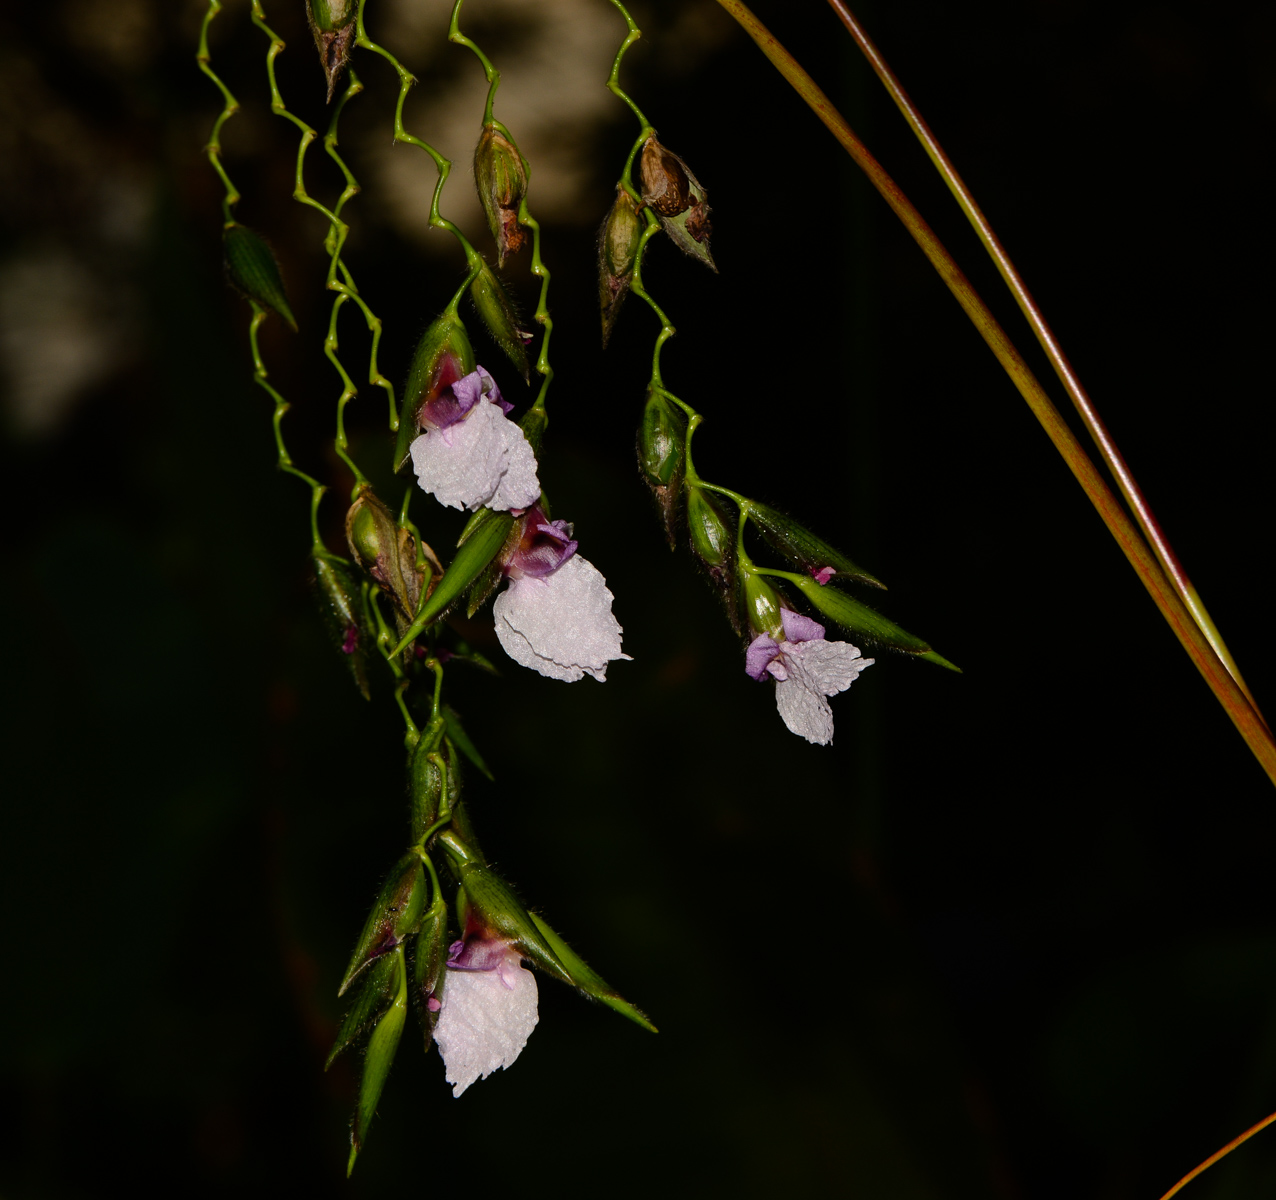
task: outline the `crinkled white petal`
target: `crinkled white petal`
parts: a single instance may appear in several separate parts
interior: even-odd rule
[[[534,455],[522,432],[495,404],[481,400],[463,420],[443,430],[431,430],[414,440],[409,449],[420,486],[445,506],[474,511],[485,505],[500,509],[530,506],[540,495]]]
[[[506,448],[506,468],[494,493],[487,503],[489,507],[499,511],[528,508],[539,501],[541,491],[537,471],[537,462],[531,446],[520,426],[503,416],[499,429]],[[496,411],[501,411],[489,404]]]
[[[442,1005],[433,1035],[444,1061],[447,1081],[454,1085],[454,1096],[458,1097],[474,1082],[514,1063],[538,1021],[536,980],[531,972],[517,964],[504,964],[500,970],[482,971],[447,970],[444,983]]]
[[[845,690],[873,660],[861,657],[858,649],[849,643],[814,640],[805,642],[781,644],[788,676],[776,684],[777,709],[789,730],[815,744],[825,745],[832,742],[833,720],[831,708],[826,698]]]
[[[513,581],[496,599],[494,609],[496,632],[504,650],[516,661],[548,677],[568,682],[578,680],[586,673],[603,682],[608,661],[630,658],[621,651],[622,628],[611,612],[613,596],[597,568],[577,554],[555,572],[541,579],[526,577]]]

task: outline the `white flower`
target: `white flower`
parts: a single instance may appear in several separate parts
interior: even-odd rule
[[[769,676],[775,679],[777,709],[789,730],[815,744],[831,744],[833,734],[833,715],[827,698],[846,690],[865,668],[876,660],[861,657],[859,649],[846,642],[829,642],[824,639],[824,627],[811,619],[781,608],[785,640],[779,643],[762,633],[749,645],[746,656],[746,673],[760,681]]]
[[[546,575],[513,575],[509,587],[497,597],[494,606],[496,632],[503,648],[515,661],[548,677],[564,681],[577,681],[586,673],[604,682],[608,661],[630,659],[621,650],[622,628],[612,613],[613,596],[597,568],[574,552],[575,543],[570,541],[572,555]],[[538,527],[542,532],[552,528],[543,524]],[[517,552],[511,564],[520,561]]]
[[[460,951],[461,960],[470,957],[478,966],[456,967],[460,943],[455,944],[444,978],[439,1015],[433,1035],[444,1061],[446,1078],[453,1086],[453,1095],[458,1097],[474,1082],[500,1068],[509,1067],[519,1056],[538,1021],[536,977],[522,966],[520,952],[510,943],[487,943],[484,955],[468,956],[469,947]]]
[[[505,415],[507,407],[490,375],[481,366],[422,407],[420,417],[425,430],[409,447],[419,485],[446,506],[473,511],[484,506],[503,511],[527,508],[539,499],[540,491],[535,456],[521,428]]]

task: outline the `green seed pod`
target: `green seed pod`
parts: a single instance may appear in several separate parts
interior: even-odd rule
[[[337,81],[349,60],[356,31],[357,0],[307,0],[307,18],[317,48],[328,85],[327,98],[331,103]]]
[[[420,433],[419,416],[422,405],[438,397],[444,389],[475,370],[475,356],[464,324],[454,311],[445,311],[426,330],[416,347],[403,394],[393,461],[395,472],[401,472],[409,461],[411,444]]]
[[[882,589],[886,586],[838,550],[786,515],[752,500],[747,509],[747,518],[757,526],[766,542],[800,568],[826,583],[834,575],[846,577]]]
[[[525,347],[532,337],[520,328],[513,305],[505,289],[489,266],[484,261],[471,283],[470,294],[476,309],[491,335],[526,382],[529,377],[529,366]]]
[[[348,510],[346,520],[347,541],[353,558],[390,597],[395,607],[396,619],[404,629],[414,616],[424,587],[428,592],[431,579],[442,574],[442,568],[432,550],[423,543],[421,549],[425,567],[417,566],[417,545],[410,531],[398,527],[392,513],[366,486]]]
[[[526,231],[518,224],[518,210],[527,190],[528,180],[522,157],[516,145],[492,122],[483,127],[475,152],[474,168],[477,190],[498,250],[498,265],[503,268],[506,256],[517,253],[527,241]]]
[[[659,143],[652,135],[643,144],[639,162],[643,201],[655,212],[665,231],[680,249],[716,271],[709,246],[711,230],[706,192],[682,159]]]
[[[820,585],[816,580],[807,578],[795,584],[810,603],[824,615],[854,635],[872,645],[887,646],[960,673],[960,669],[931,649],[928,643],[909,633],[874,610],[835,587]]]
[[[371,910],[352,956],[338,993],[342,996],[353,981],[374,961],[399,946],[418,929],[429,887],[425,880],[424,869],[420,856],[412,850],[402,858],[392,870]]]
[[[775,591],[763,577],[750,571],[744,578],[745,608],[750,635],[766,634],[777,641],[783,639],[783,626],[780,613],[780,600]]]
[[[618,188],[615,200],[598,233],[598,272],[603,346],[607,345],[624,299],[629,290],[643,227],[637,203],[623,188]]]
[[[371,697],[367,671],[367,651],[375,643],[375,632],[369,625],[361,596],[359,582],[346,560],[324,553],[312,555],[313,569],[312,592],[331,640],[345,657],[357,687],[366,700]]]
[[[675,547],[679,508],[685,471],[686,435],[686,419],[682,411],[662,394],[652,389],[648,393],[638,433],[637,448],[639,463],[645,481],[651,489],[657,504],[671,550]]]
[[[224,261],[229,282],[246,298],[277,312],[293,330],[297,330],[297,323],[289,306],[278,262],[265,239],[248,227],[237,223],[231,223],[225,227],[223,234]]]

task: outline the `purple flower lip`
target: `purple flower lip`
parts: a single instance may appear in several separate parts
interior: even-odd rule
[[[526,577],[543,578],[554,573],[576,554],[578,542],[571,537],[572,527],[564,520],[547,522],[539,506],[535,506],[527,512],[523,537],[504,568],[506,574],[516,579]]]
[[[447,964],[448,970],[471,971],[496,971],[507,958],[511,943],[507,939],[486,937],[481,934],[469,934],[466,938],[453,942],[449,948]]]
[[[359,638],[359,629],[357,625],[351,625],[346,630],[341,648],[342,652],[348,655],[354,653],[358,646]]]
[[[438,395],[421,406],[418,418],[419,424],[424,428],[432,430],[444,430],[464,419],[481,399],[486,399],[500,407],[507,416],[514,406],[504,401],[493,377],[480,365],[474,372],[457,379],[440,389]]]
[[[768,665],[781,653],[779,644],[766,634],[759,634],[749,645],[746,652],[746,673],[757,681],[762,681],[766,678]]]
[[[825,566],[817,570],[813,568],[810,573],[812,577],[819,585],[824,586],[835,576],[836,570],[830,566]]]

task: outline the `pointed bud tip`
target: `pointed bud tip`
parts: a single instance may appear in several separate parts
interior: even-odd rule
[[[933,663],[956,673],[963,674],[963,670],[933,650],[928,651],[915,656],[921,660]]]

